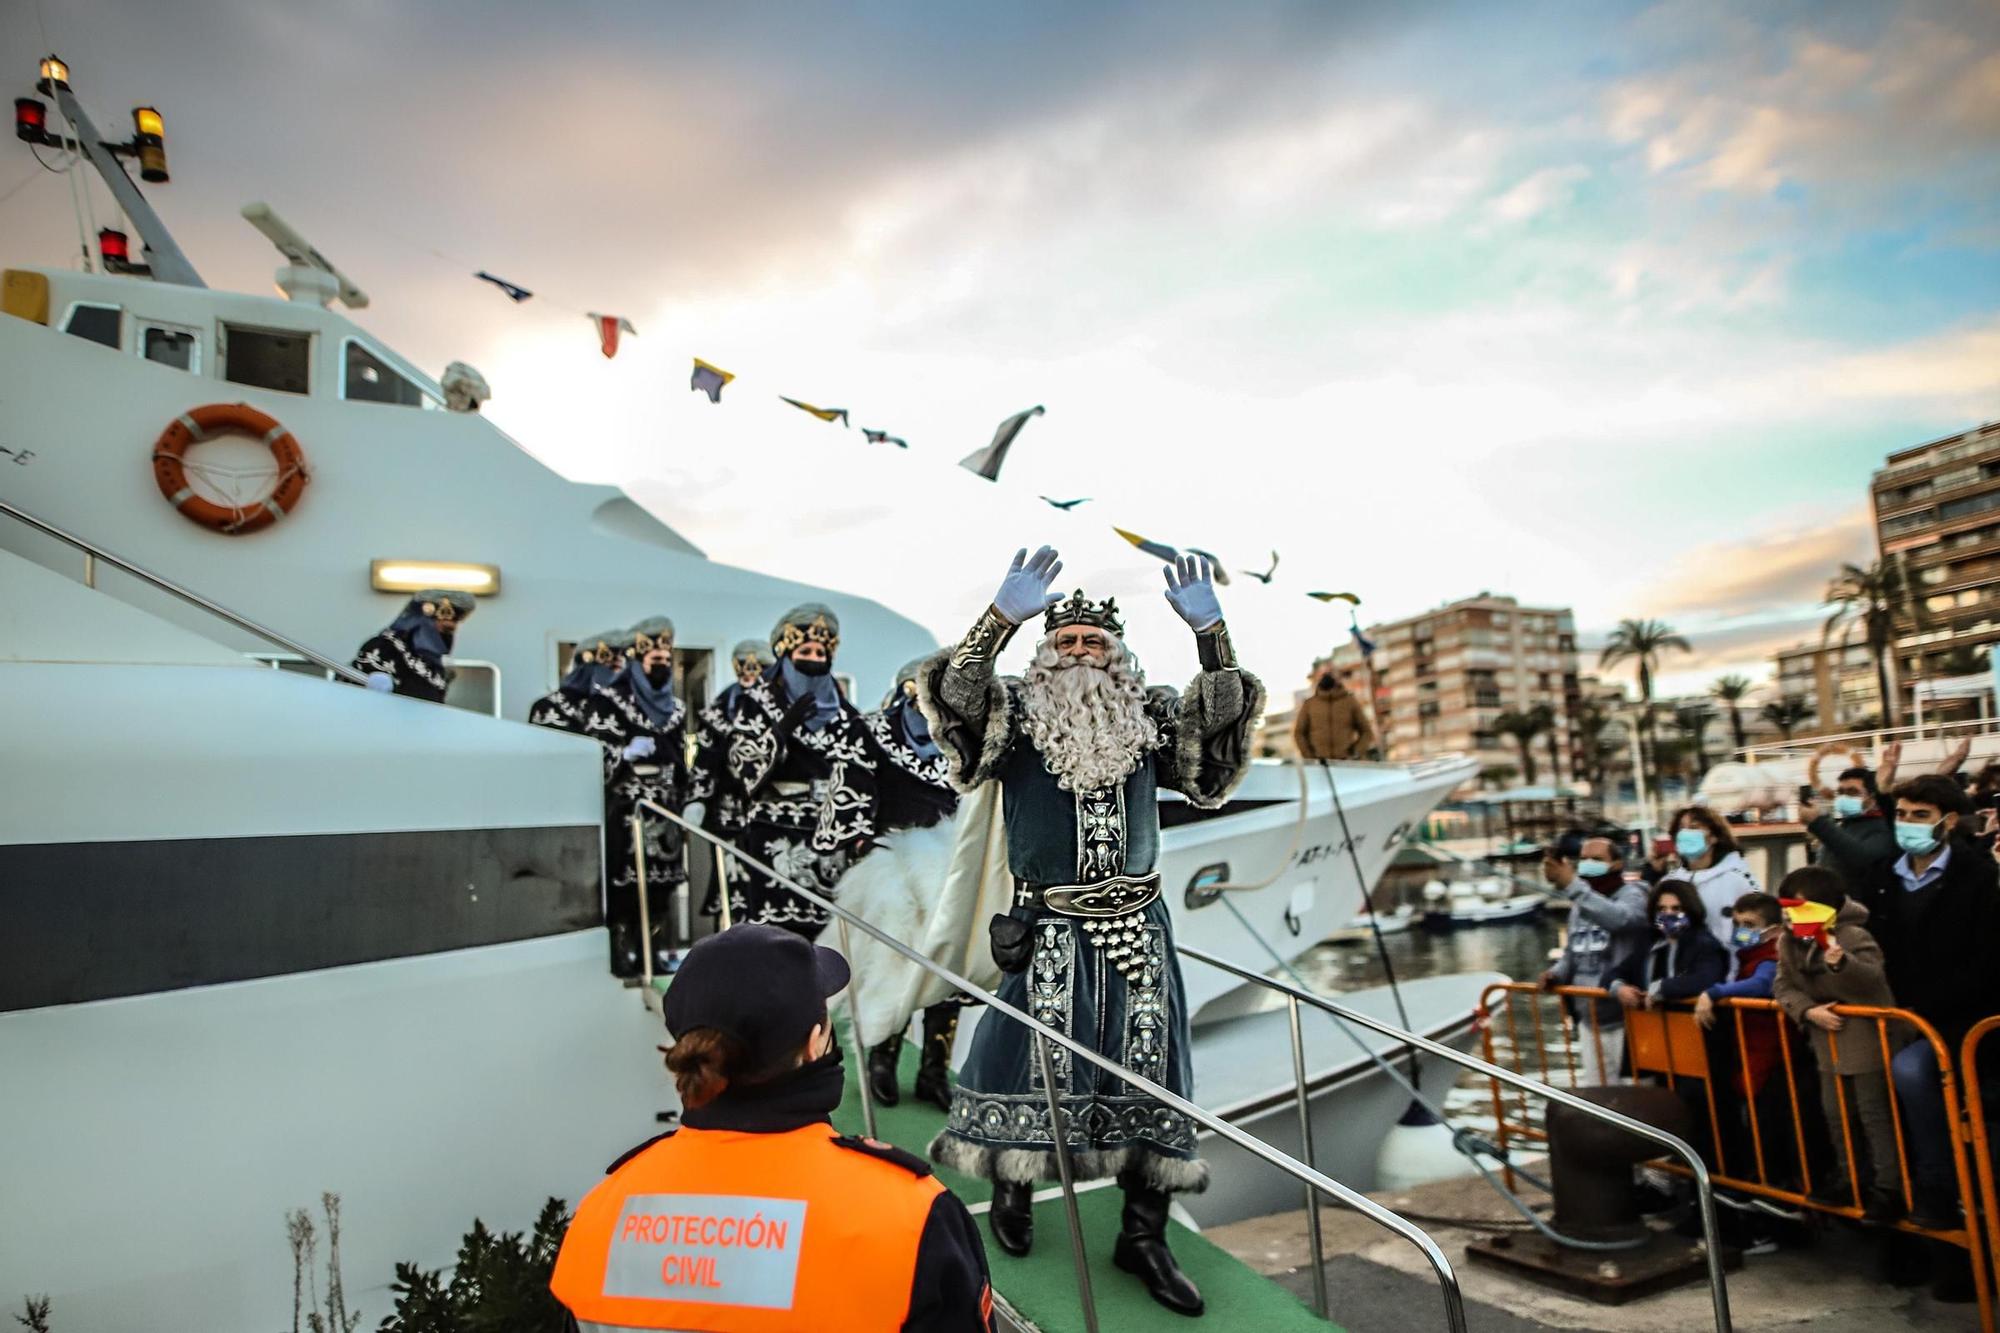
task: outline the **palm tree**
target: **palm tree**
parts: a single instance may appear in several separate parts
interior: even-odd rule
[[[1691,645],[1668,624],[1657,620],[1628,618],[1620,621],[1600,652],[1599,667],[1608,668],[1629,659],[1635,661],[1638,686],[1642,735],[1642,762],[1654,734],[1652,705],[1654,676],[1663,653],[1670,649],[1691,653]]]
[[[1760,715],[1778,729],[1785,740],[1791,740],[1794,731],[1799,725],[1812,717],[1814,711],[1810,703],[1802,696],[1789,695],[1763,705]]]
[[[1497,716],[1491,726],[1495,732],[1511,736],[1520,747],[1525,784],[1534,785],[1537,774],[1533,746],[1534,739],[1548,729],[1552,719],[1547,707],[1543,705],[1524,712],[1509,710]]]
[[[1563,756],[1562,745],[1563,739],[1553,707],[1545,703],[1536,705],[1532,711],[1543,719],[1545,739],[1551,766],[1551,783],[1560,788],[1562,781]]]
[[[1915,596],[1899,557],[1888,556],[1867,567],[1846,562],[1827,588],[1825,603],[1835,608],[1825,623],[1822,636],[1823,649],[1838,626],[1860,624],[1875,665],[1881,700],[1890,728],[1900,725],[1899,704],[1893,679],[1892,657],[1895,618],[1900,614],[1919,626],[1924,619],[1920,600]]]
[[[1749,678],[1739,674],[1730,674],[1711,683],[1710,694],[1726,703],[1735,747],[1738,752],[1746,748],[1746,739],[1740,711],[1740,703],[1753,687]]]
[[[1687,741],[1697,783],[1708,769],[1705,750],[1705,729],[1715,715],[1712,707],[1700,702],[1678,704],[1674,710],[1674,722],[1677,729]]]
[[[1495,787],[1499,787],[1512,781],[1517,775],[1517,771],[1513,766],[1496,764],[1483,767],[1479,775],[1482,783]]]

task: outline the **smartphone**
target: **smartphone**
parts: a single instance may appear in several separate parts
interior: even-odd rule
[[[1651,855],[1656,858],[1663,858],[1672,856],[1675,851],[1675,844],[1673,838],[1661,836],[1654,839],[1652,844]]]
[[[1815,789],[1810,783],[1798,786],[1798,798],[1801,803],[1812,803],[1815,798]]]

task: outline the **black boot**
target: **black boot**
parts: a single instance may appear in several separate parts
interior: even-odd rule
[[[945,1002],[925,1009],[920,1066],[915,1079],[914,1094],[917,1099],[935,1106],[941,1111],[949,1114],[951,1103],[949,1060],[955,1040],[961,1006],[954,1002]]]
[[[1204,1302],[1194,1283],[1180,1269],[1165,1240],[1170,1198],[1166,1193],[1120,1177],[1125,1196],[1121,1230],[1114,1248],[1114,1262],[1120,1269],[1139,1276],[1155,1301],[1174,1312],[1195,1317],[1203,1313]]]
[[[1015,1257],[1025,1256],[1030,1251],[1033,1239],[1032,1185],[1024,1183],[995,1181],[989,1215],[989,1229],[1002,1250]]]
[[[898,1065],[904,1037],[899,1034],[886,1039],[869,1050],[867,1075],[871,1092],[876,1104],[893,1107],[899,1104]]]

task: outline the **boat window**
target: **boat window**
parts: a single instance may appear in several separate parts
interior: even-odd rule
[[[450,665],[451,676],[444,702],[450,706],[496,717],[501,715],[501,685],[499,667],[489,662],[454,658]]]
[[[224,324],[220,348],[225,378],[231,382],[296,394],[308,394],[311,336],[308,332],[261,329]]]
[[[71,334],[116,349],[122,344],[122,308],[115,306],[79,303],[72,308],[64,330]]]
[[[427,397],[421,389],[358,341],[350,339],[345,344],[342,395],[345,399],[421,407]]]
[[[200,372],[198,336],[192,330],[158,325],[143,325],[141,337],[141,352],[145,359],[185,371]]]

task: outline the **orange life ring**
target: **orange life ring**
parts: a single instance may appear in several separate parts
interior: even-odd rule
[[[152,454],[156,480],[162,495],[188,518],[216,531],[228,534],[250,533],[269,526],[295,508],[309,480],[302,449],[292,434],[273,418],[243,403],[198,406],[176,418],[159,437]],[[188,483],[184,456],[189,447],[222,434],[238,434],[261,440],[270,450],[280,469],[270,496],[243,508],[220,504],[198,496]]]

